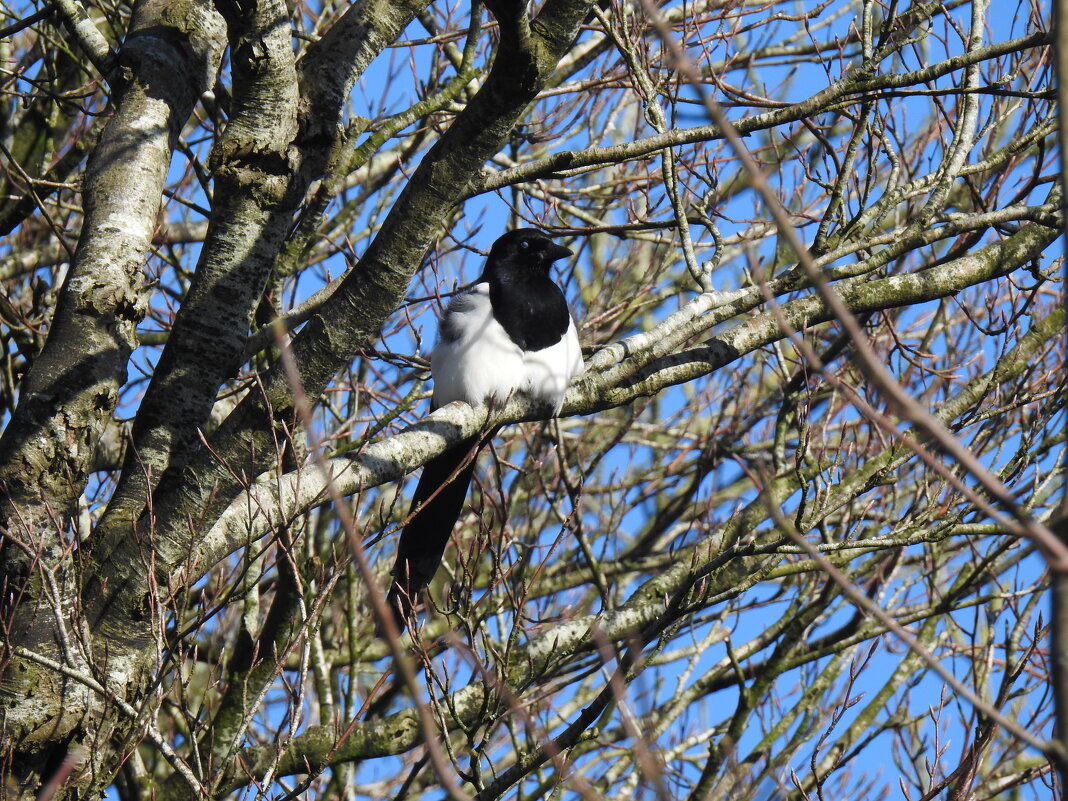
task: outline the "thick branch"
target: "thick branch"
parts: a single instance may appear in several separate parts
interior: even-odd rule
[[[251,320],[299,198],[292,188],[295,155],[290,150],[297,131],[297,78],[287,8],[283,2],[260,2],[249,15],[236,8],[228,15],[233,81],[233,103],[229,120],[212,153],[214,185],[212,216],[197,268],[133,426],[133,447],[129,449],[120,480],[97,537],[126,537],[130,523],[143,509],[153,488],[172,465],[179,469],[198,445],[198,431],[204,428],[220,384],[236,369]]]

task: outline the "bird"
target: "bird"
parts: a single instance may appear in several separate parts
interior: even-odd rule
[[[454,296],[441,316],[438,339],[430,358],[433,387],[431,411],[458,400],[472,405],[503,402],[519,391],[552,408],[553,416],[559,413],[567,387],[584,366],[576,326],[563,293],[549,273],[554,262],[574,254],[538,229],[522,228],[506,232],[493,243],[480,278],[470,289]],[[476,453],[488,438],[473,437],[459,442],[425,464],[414,495],[407,522],[400,535],[387,602],[399,632],[405,631],[419,593],[430,583],[441,562],[449,538],[462,510],[475,468]]]

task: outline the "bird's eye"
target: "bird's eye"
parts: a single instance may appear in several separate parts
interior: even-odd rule
[[[524,250],[529,249],[530,245],[529,240],[519,240],[519,247]]]

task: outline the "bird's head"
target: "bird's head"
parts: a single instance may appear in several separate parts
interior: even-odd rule
[[[487,272],[501,266],[516,267],[548,273],[552,262],[573,254],[571,250],[554,242],[544,233],[536,229],[524,228],[507,232],[495,241],[491,248],[487,265]]]

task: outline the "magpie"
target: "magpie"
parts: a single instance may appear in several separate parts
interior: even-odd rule
[[[472,405],[505,401],[513,392],[522,392],[546,404],[557,414],[571,379],[584,368],[575,324],[562,291],[549,275],[552,263],[573,253],[537,229],[525,228],[507,232],[493,243],[481,277],[471,289],[453,297],[439,323],[439,339],[430,357],[433,380],[432,410],[458,400]],[[411,615],[418,593],[429,584],[441,561],[451,532],[460,515],[474,471],[475,457],[485,439],[474,437],[460,442],[426,463],[414,495],[408,521],[400,536],[387,602],[402,633]]]

